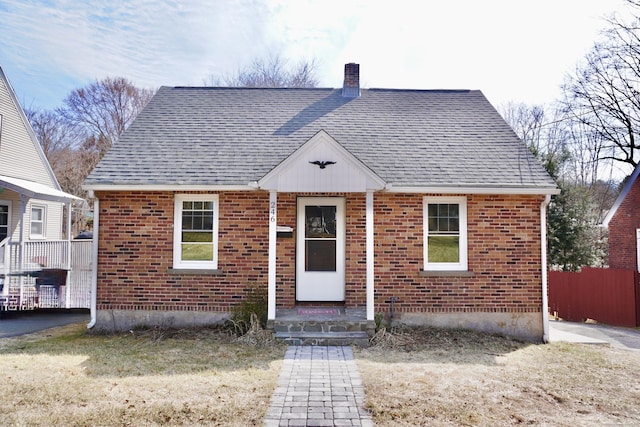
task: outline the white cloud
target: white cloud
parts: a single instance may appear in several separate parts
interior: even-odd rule
[[[482,89],[494,104],[511,100],[542,103],[552,101],[565,72],[569,72],[593,42],[602,23],[601,16],[623,6],[624,0],[539,0],[535,1],[487,0],[429,1],[389,0],[217,0],[179,1],[157,0],[116,1],[88,0],[0,0],[3,41],[0,59],[16,89],[30,101],[58,104],[70,90],[106,76],[125,76],[144,88],[165,85],[201,85],[207,76],[228,74],[257,57],[275,53],[294,59],[318,59],[321,86],[341,86],[344,62],[360,62],[362,84],[367,87],[419,88],[459,88]]]
[[[361,64],[361,74],[365,84],[371,87],[430,88],[459,88],[480,89],[496,102],[505,102],[511,99],[539,103],[550,102],[557,93],[564,73],[570,71],[594,41],[599,29],[603,26],[602,15],[615,9],[615,1],[608,2],[565,0],[561,1],[543,0],[532,2],[497,0],[478,1],[467,0],[452,2],[417,2],[395,1],[370,4],[362,13],[354,36],[344,48],[340,56],[343,61],[357,59]]]
[[[27,3],[7,0],[0,10],[0,21],[5,22],[3,33],[12,35],[3,39],[6,57],[0,60],[13,63],[22,70],[28,70],[44,84],[61,75],[76,81],[81,85],[106,76],[125,76],[141,86],[176,85],[200,85],[209,74],[227,73],[268,49],[262,34],[265,8],[260,2],[248,1],[236,3],[239,7],[229,8],[227,2],[212,2],[204,1],[187,3],[145,0],[132,2],[120,2],[53,0]],[[68,87],[65,94],[74,88]]]

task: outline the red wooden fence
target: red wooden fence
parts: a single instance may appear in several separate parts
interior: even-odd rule
[[[605,324],[632,327],[640,326],[640,274],[632,270],[602,269],[584,267],[581,272],[567,272],[551,271],[548,278],[549,290],[549,307],[550,313],[569,321],[583,321],[587,319],[592,319]]]

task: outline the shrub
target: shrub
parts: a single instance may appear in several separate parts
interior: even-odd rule
[[[268,309],[268,305],[267,288],[255,285],[245,288],[245,297],[243,301],[232,309],[231,320],[233,327],[235,333],[240,336],[248,332],[252,326],[252,315],[256,317],[261,327],[265,328],[267,323]]]

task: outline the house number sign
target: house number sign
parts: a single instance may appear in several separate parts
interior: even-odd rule
[[[275,223],[277,220],[277,204],[275,200],[271,200],[270,203],[270,207],[269,214],[270,218],[269,219],[270,223]]]

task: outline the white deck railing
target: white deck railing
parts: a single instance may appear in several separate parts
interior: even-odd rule
[[[56,240],[54,241],[30,241],[22,243],[22,249],[23,253],[21,266],[20,259],[20,244],[16,242],[12,242],[7,246],[10,252],[10,273],[24,272],[41,270],[43,268],[70,269],[69,258],[69,246],[71,242],[64,240]]]
[[[65,240],[45,241],[30,241],[21,243],[11,242],[6,239],[0,245],[0,274],[2,281],[0,296],[3,302],[1,309],[29,309],[37,307],[44,308],[89,308],[90,298],[92,240],[85,240],[69,241]],[[68,273],[65,284],[56,289],[57,295],[52,294],[52,289],[45,286],[38,287],[37,277],[42,276],[43,272],[50,269],[64,270]]]

